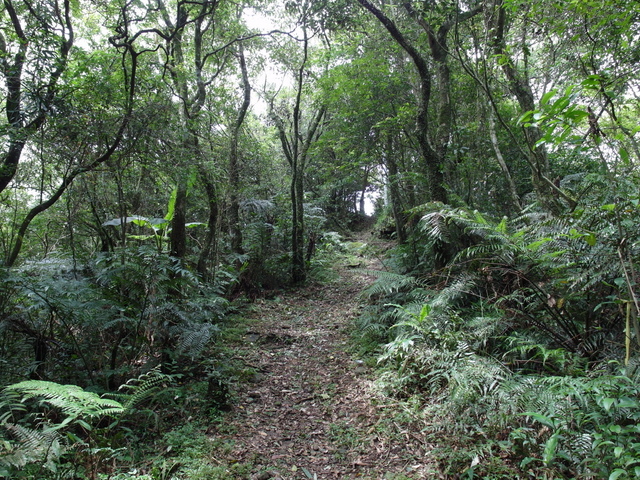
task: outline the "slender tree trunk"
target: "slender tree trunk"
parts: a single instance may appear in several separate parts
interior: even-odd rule
[[[138,59],[140,53],[135,50],[134,44],[135,38],[130,38],[123,33],[110,39],[111,44],[123,50],[123,65],[129,64],[129,71],[125,73],[126,83],[124,87],[126,91],[126,105],[121,122],[111,144],[107,147],[103,154],[98,156],[85,166],[76,168],[65,177],[49,199],[32,208],[25,217],[19,227],[13,247],[5,261],[5,266],[10,267],[14,265],[20,253],[26,233],[33,219],[56,203],[78,176],[94,170],[112,157],[122,142],[126,130],[131,118],[136,91]],[[62,57],[49,83],[51,88],[48,92],[49,99],[53,100],[57,81],[66,66],[66,59],[73,42],[73,34],[71,29],[69,3],[65,0],[65,17],[69,32],[69,37],[61,46]],[[32,122],[31,126],[38,126],[37,122]],[[2,45],[0,45],[0,53],[2,50]],[[5,1],[5,7],[9,3]],[[0,184],[1,188],[3,183],[5,179]]]
[[[366,191],[369,185],[369,170],[370,169],[366,168],[363,175],[362,184],[359,201],[359,208],[358,210],[361,215],[366,215],[365,210]]]
[[[393,139],[390,135],[387,140],[387,145],[385,157],[385,163],[387,167],[388,183],[390,201],[392,214],[394,221],[397,239],[400,244],[406,243],[407,238],[405,226],[405,219],[403,213],[399,177],[399,172],[393,149]]]
[[[243,253],[242,244],[242,232],[240,224],[239,207],[239,194],[241,186],[239,176],[239,160],[238,145],[241,128],[250,104],[251,92],[245,58],[241,43],[237,54],[240,66],[242,76],[243,96],[243,102],[239,109],[237,117],[231,133],[231,141],[229,163],[229,179],[230,197],[229,218],[231,234],[231,245],[232,251],[239,254]]]
[[[218,197],[216,187],[214,183],[209,177],[206,171],[201,167],[199,176],[204,186],[207,198],[208,208],[209,212],[208,219],[207,233],[199,255],[197,266],[197,270],[203,279],[210,279],[210,266],[212,257],[215,257],[219,216],[219,212]]]
[[[48,109],[57,95],[58,81],[67,67],[69,53],[74,41],[74,34],[71,19],[71,0],[63,0],[62,4],[55,4],[60,24],[52,27],[61,33],[58,39],[58,48],[48,51],[56,56],[51,65],[52,71],[37,92],[40,101],[35,115],[28,120],[28,115],[22,103],[22,76],[31,40],[24,29],[13,0],[3,0],[3,17],[6,10],[8,17],[5,28],[0,34],[0,72],[5,78],[5,89],[6,93],[5,108],[9,130],[8,147],[5,154],[0,157],[0,192],[4,191],[16,174],[23,150],[28,138],[44,124]],[[8,32],[11,41],[18,46],[16,54],[12,54],[7,47],[3,32]],[[42,22],[42,30],[45,30],[45,23],[39,18],[35,18],[35,22]],[[47,25],[46,31],[52,29],[51,25]],[[40,73],[47,71],[44,67]],[[36,27],[33,31],[40,31]]]
[[[496,133],[495,126],[495,122],[493,116],[493,112],[489,110],[487,118],[488,127],[491,141],[496,157],[504,176],[505,181],[507,184],[512,203],[515,210],[519,212],[522,208],[515,183],[502,154]]]
[[[309,40],[307,29],[303,25],[303,57],[300,65],[296,72],[296,95],[290,129],[286,126],[283,118],[277,115],[272,103],[271,108],[271,113],[278,132],[284,154],[290,166],[291,174],[290,194],[292,207],[292,228],[291,235],[292,249],[291,278],[293,283],[300,283],[306,280],[306,268],[304,242],[304,177],[310,148],[321,134],[321,123],[326,113],[326,109],[324,105],[320,107],[308,125],[305,132],[302,123],[302,99],[304,82],[307,75],[307,67]]]
[[[515,97],[522,113],[535,110],[535,101],[532,89],[527,75],[517,70],[507,49],[504,41],[507,19],[507,14],[502,0],[494,0],[493,8],[488,13],[488,26],[493,34],[492,42],[495,54],[503,58],[500,64],[512,93]],[[561,213],[562,208],[558,201],[558,190],[549,178],[550,171],[546,149],[543,145],[536,145],[542,137],[542,132],[537,126],[532,125],[524,128],[525,139],[528,149],[527,155],[531,171],[532,185],[541,204],[547,211],[553,214]]]
[[[291,184],[292,212],[293,213],[292,220],[292,283],[300,283],[306,281],[306,264],[304,256],[304,199],[303,201],[304,191],[303,173],[300,169],[298,162],[294,162],[292,179]]]

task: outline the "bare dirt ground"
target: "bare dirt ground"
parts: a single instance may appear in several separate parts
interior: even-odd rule
[[[227,461],[251,466],[251,473],[246,477],[252,480],[281,479],[405,479],[438,478],[437,474],[429,474],[428,447],[418,434],[404,429],[390,414],[389,402],[375,393],[372,370],[349,353],[348,325],[358,314],[362,301],[359,293],[375,279],[358,269],[342,266],[337,269],[340,278],[327,284],[312,284],[300,290],[283,293],[275,300],[257,300],[253,310],[254,322],[237,354],[257,372],[253,381],[241,387],[238,400],[226,421],[225,443],[232,446],[226,454]],[[362,268],[379,268],[375,261],[362,258]]]

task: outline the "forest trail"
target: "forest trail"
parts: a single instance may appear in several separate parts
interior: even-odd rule
[[[251,316],[254,321],[238,353],[244,363],[256,370],[255,379],[240,388],[233,410],[224,421],[224,432],[213,433],[228,446],[224,463],[251,466],[251,473],[239,477],[253,480],[328,479],[414,479],[439,477],[426,473],[424,443],[384,414],[388,411],[373,391],[372,371],[349,353],[348,326],[358,314],[361,302],[360,292],[376,279],[346,265],[337,267],[338,278],[329,283],[309,285],[302,289],[283,293],[275,300],[257,300]],[[363,269],[380,268],[379,260],[362,258]]]

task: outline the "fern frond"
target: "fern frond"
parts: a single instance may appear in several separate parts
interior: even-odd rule
[[[251,213],[256,215],[265,216],[271,211],[275,208],[275,204],[271,200],[255,199],[249,199],[240,203],[240,207],[244,212]]]
[[[121,393],[116,397],[122,401],[123,413],[130,413],[141,403],[154,395],[160,388],[172,383],[174,379],[171,375],[163,374],[156,368],[133,379],[122,385],[120,388]]]
[[[422,231],[426,234],[429,239],[446,242],[450,242],[450,232],[448,226],[448,217],[443,212],[437,211],[439,212],[433,212],[426,215],[421,218],[419,225]]]
[[[477,279],[475,275],[471,273],[463,273],[455,278],[456,279],[443,289],[438,292],[431,301],[430,304],[435,308],[449,308],[457,302],[471,293],[476,283]]]
[[[361,272],[368,275],[377,276],[378,278],[374,283],[363,291],[363,295],[370,298],[393,294],[399,291],[419,286],[418,280],[412,276],[383,271],[364,270]]]
[[[176,351],[181,354],[186,355],[194,359],[201,354],[220,331],[220,328],[216,325],[208,323],[202,324],[194,324],[184,327],[179,327],[180,335],[176,347]]]
[[[52,428],[46,428],[37,430],[14,424],[2,424],[2,426],[11,435],[15,438],[15,442],[0,442],[0,466],[21,469],[26,465],[32,463],[39,463],[43,465],[51,471],[55,470],[54,461],[64,453],[65,447],[62,442],[62,438],[60,434]]]
[[[123,412],[123,406],[117,401],[100,397],[96,393],[86,391],[75,385],[63,385],[52,382],[36,380],[30,380],[7,386],[6,390],[19,393],[23,399],[39,399],[43,402],[59,409],[65,414],[72,418],[80,418],[84,417],[93,418],[116,415]]]

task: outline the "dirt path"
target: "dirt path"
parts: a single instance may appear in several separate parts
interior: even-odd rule
[[[338,271],[340,278],[328,284],[309,286],[301,290],[283,294],[275,300],[259,300],[255,305],[253,325],[238,353],[245,363],[256,369],[255,379],[241,388],[237,404],[225,423],[227,444],[234,445],[226,455],[228,461],[251,466],[251,473],[243,477],[254,480],[277,479],[398,479],[438,478],[425,473],[423,444],[384,415],[385,409],[372,391],[372,372],[362,363],[347,353],[348,341],[346,330],[351,320],[358,315],[360,304],[359,293],[375,279],[347,267],[340,267]]]

